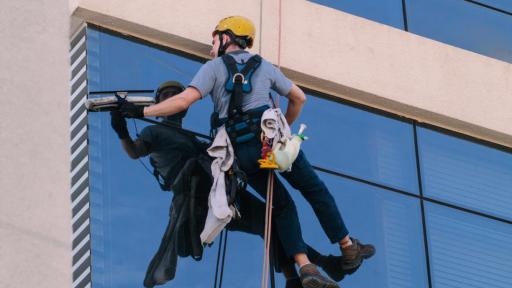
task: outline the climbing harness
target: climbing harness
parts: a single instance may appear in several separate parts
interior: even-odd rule
[[[262,58],[258,55],[253,56],[245,63],[239,64],[231,55],[227,54],[221,57],[228,71],[228,76],[225,83],[225,88],[227,92],[231,93],[228,109],[228,113],[227,118],[219,119],[217,114],[212,115],[212,129],[219,128],[223,123],[232,143],[243,143],[248,141],[257,136],[260,130],[260,121],[261,115],[266,108],[266,106],[250,110],[246,112],[242,111],[242,102],[244,94],[249,94],[252,90],[251,79],[255,72],[261,64]]]

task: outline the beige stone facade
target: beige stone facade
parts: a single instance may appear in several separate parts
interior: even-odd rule
[[[0,12],[0,42],[2,46],[0,53],[0,146],[0,287],[69,287],[71,283],[71,213],[69,193],[70,188],[69,111],[69,13],[67,0],[47,1],[2,1]]]

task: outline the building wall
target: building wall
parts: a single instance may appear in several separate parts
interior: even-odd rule
[[[4,44],[0,56],[0,102],[0,139],[1,143],[0,156],[1,169],[0,180],[0,286],[55,287],[69,287],[71,282],[71,221],[69,167],[69,69],[68,52],[70,12],[75,18],[74,24],[83,20],[197,55],[207,56],[211,28],[223,15],[244,14],[256,22],[260,34],[253,50],[282,66],[288,75],[304,86],[352,100],[512,147],[510,120],[512,77],[511,65],[401,31],[303,0],[282,1],[282,41],[279,41],[279,6],[277,1],[151,1],[105,1],[93,0],[47,1],[3,1],[0,13],[0,40]],[[330,55],[330,62],[307,59],[304,55]],[[341,34],[345,37],[330,38],[331,34]]]
[[[0,146],[0,287],[69,287],[71,283],[71,214],[69,192],[69,63],[68,59],[69,35],[69,9],[67,0],[49,1],[1,1],[0,18],[0,42],[2,46],[0,53]]]
[[[447,45],[304,0],[286,0],[279,8],[279,1],[237,1],[235,5],[230,1],[154,1],[150,6],[144,1],[131,1],[129,5],[116,1],[83,0],[76,2],[75,15],[93,23],[181,50],[202,56],[207,55],[211,29],[219,19],[227,15],[240,14],[252,18],[260,32],[253,51],[258,52],[275,63],[282,65],[284,71],[299,84],[340,97],[345,98],[497,143],[512,146],[512,128],[507,124],[512,120],[509,111],[512,106],[512,98],[508,97],[512,84],[512,69],[510,64]],[[279,11],[281,11],[281,41],[279,41]]]

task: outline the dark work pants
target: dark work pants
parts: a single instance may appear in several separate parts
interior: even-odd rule
[[[295,204],[288,192],[276,176],[274,177],[273,202],[273,223],[276,229],[286,254],[292,256],[298,253],[306,253],[307,247],[303,239]],[[261,149],[261,142],[256,137],[245,143],[233,145],[241,169],[248,175],[248,184],[260,195],[266,199],[268,176],[270,171],[261,169],[257,161],[260,157]]]
[[[293,166],[291,172],[283,173],[284,177],[292,186],[300,191],[312,206],[324,230],[332,242],[340,241],[348,233],[337,207],[332,196],[324,184],[316,174],[302,152],[301,152]],[[274,178],[273,205],[273,218],[282,244],[287,255],[292,256],[298,253],[307,253],[307,247],[303,240],[296,207],[291,197],[286,189],[276,176]],[[235,153],[238,159],[240,168],[248,175],[248,184],[262,197],[266,198],[267,186],[268,170],[260,169],[257,161],[260,157],[261,149],[262,144],[258,138],[254,138],[248,142],[234,145]]]
[[[226,228],[231,231],[237,231],[257,235],[264,239],[265,223],[265,215],[266,207],[265,203],[249,192],[245,191],[240,193],[237,197],[239,206],[239,210],[242,217],[239,219],[234,219],[228,224]],[[279,235],[273,234],[277,231],[273,225],[272,237],[272,241],[276,241],[271,246],[274,250],[271,256],[275,257],[276,269],[278,272],[286,266],[286,265],[294,267],[294,261],[286,255],[280,239]],[[316,264],[323,256],[311,246],[307,245],[307,250],[306,254],[311,261]]]
[[[334,199],[324,182],[319,177],[307,159],[303,151],[300,151],[297,158],[293,163],[291,171],[280,173],[292,187],[300,191],[304,197],[312,207],[324,231],[332,243],[338,242],[348,235],[348,230],[345,225]]]

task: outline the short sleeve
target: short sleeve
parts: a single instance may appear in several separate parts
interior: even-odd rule
[[[292,87],[293,83],[293,82],[286,77],[281,71],[281,70],[272,65],[271,66],[273,70],[272,85],[272,89],[281,95],[286,96],[290,91]]]
[[[207,95],[211,93],[214,87],[215,83],[215,79],[214,62],[212,61],[208,61],[201,67],[194,77],[191,82],[188,86],[196,88],[200,93],[202,98],[206,97]]]

